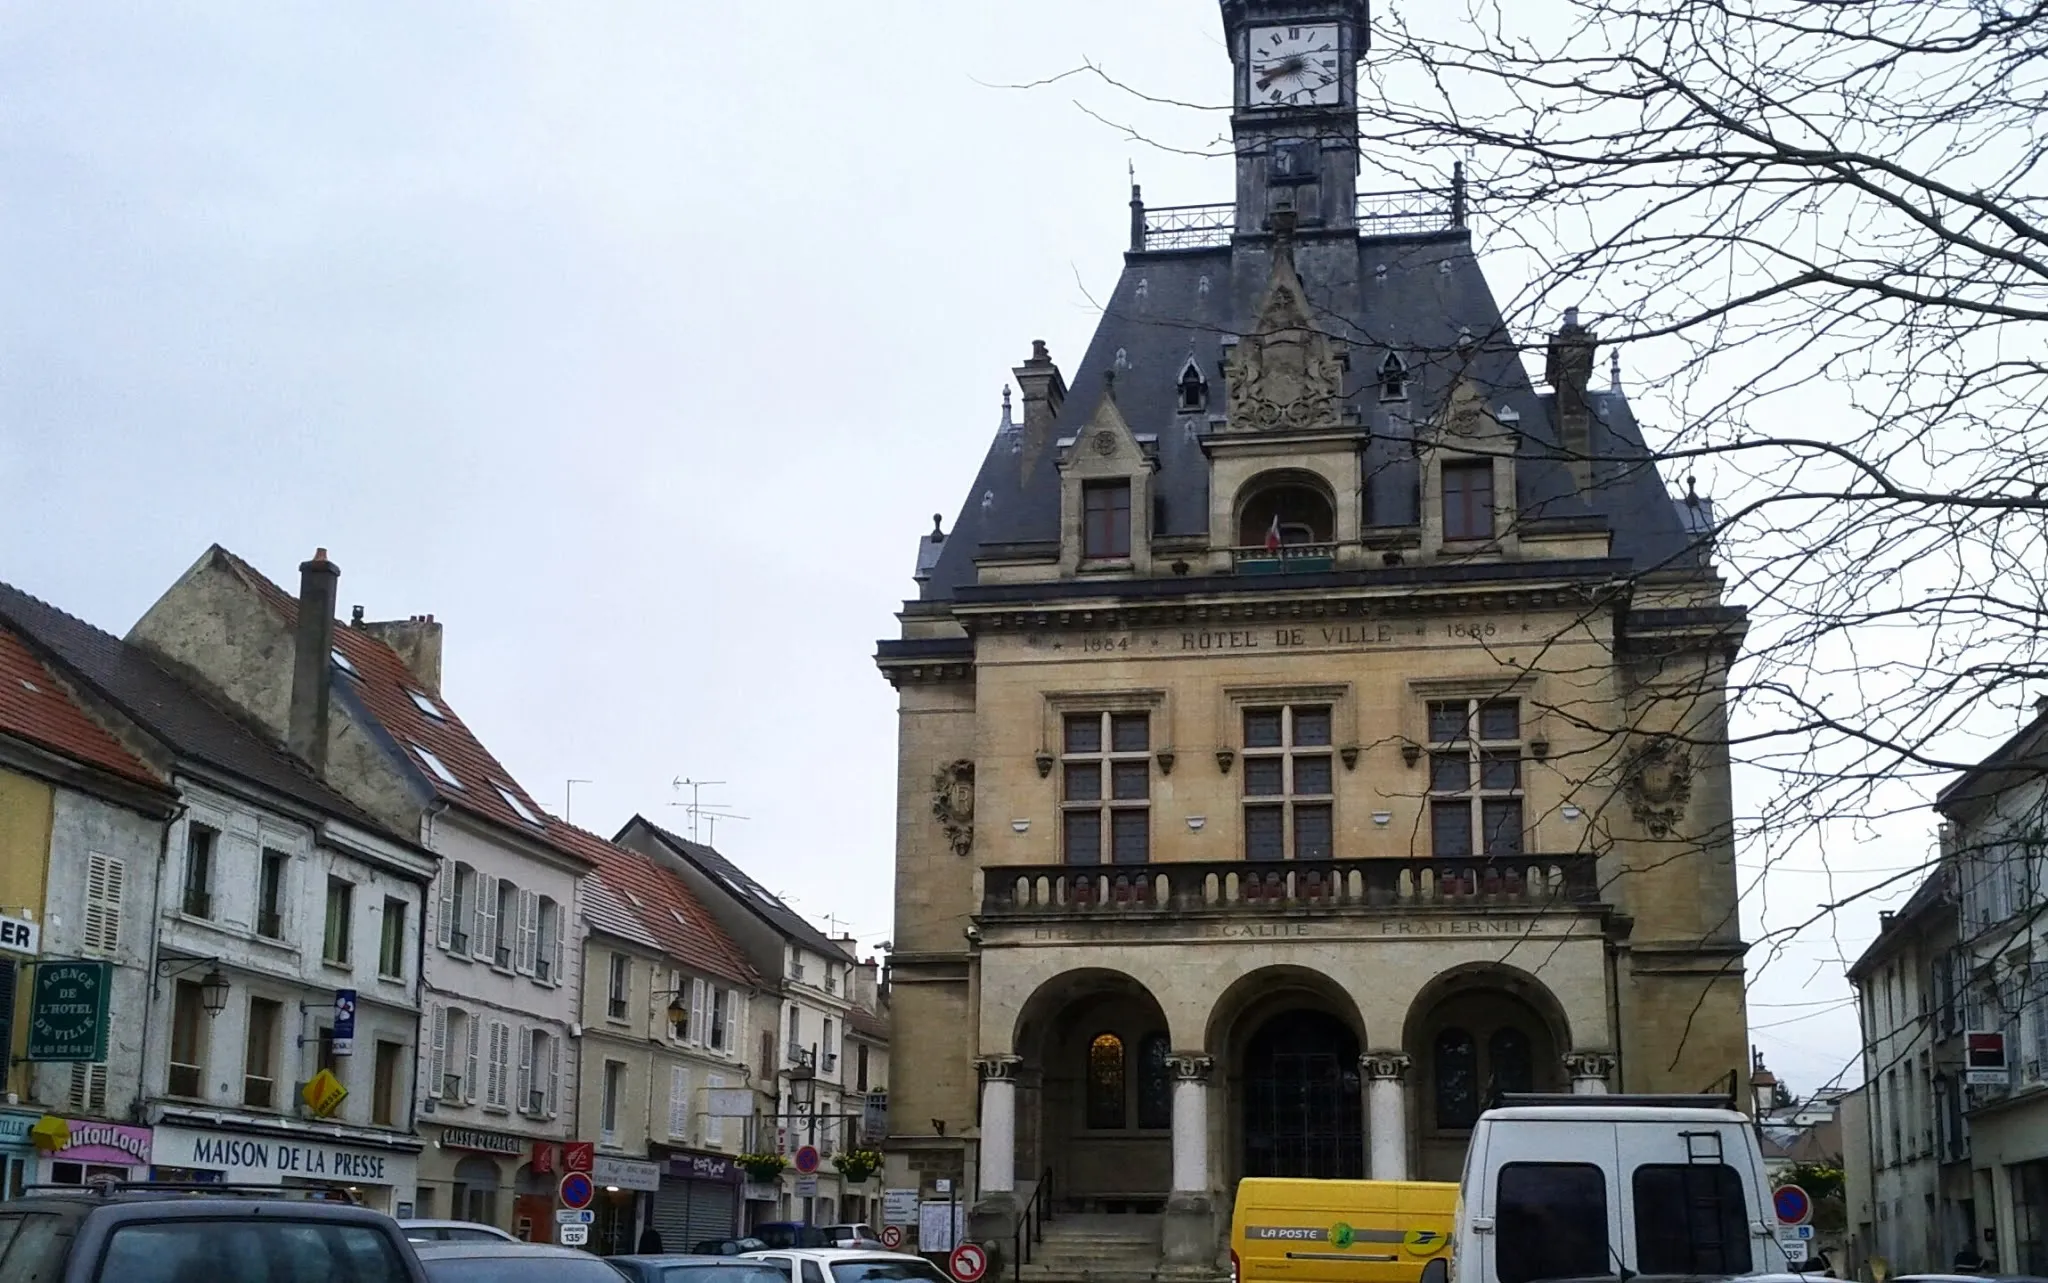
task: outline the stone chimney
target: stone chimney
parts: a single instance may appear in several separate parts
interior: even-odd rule
[[[1592,487],[1589,390],[1598,338],[1580,323],[1576,307],[1566,309],[1562,326],[1548,341],[1545,379],[1554,392],[1559,443],[1579,492],[1585,495]]]
[[[1032,356],[1012,371],[1024,400],[1024,416],[1020,431],[1021,447],[1020,479],[1030,477],[1038,459],[1047,452],[1054,439],[1054,426],[1067,392],[1067,386],[1061,373],[1050,357],[1045,340],[1033,340]]]
[[[439,697],[442,667],[443,627],[431,614],[414,616],[402,621],[383,621],[361,622],[353,625],[389,646],[401,659],[426,693]]]
[[[333,648],[339,568],[327,559],[326,549],[318,548],[311,559],[302,563],[287,739],[289,749],[320,774],[324,774],[327,757],[332,675],[330,655]]]

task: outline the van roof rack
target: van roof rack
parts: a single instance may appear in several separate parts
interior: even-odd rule
[[[1568,1093],[1504,1093],[1496,1093],[1493,1107],[1565,1106],[1716,1109],[1729,1110],[1735,1107],[1734,1097],[1723,1094],[1671,1094],[1625,1093],[1584,1095]]]
[[[99,1179],[82,1184],[37,1183],[23,1186],[23,1194],[112,1197],[123,1195],[187,1194],[229,1196],[289,1201],[349,1202],[347,1197],[328,1187],[266,1185],[254,1183],[141,1181]]]

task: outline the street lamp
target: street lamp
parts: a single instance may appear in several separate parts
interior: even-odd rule
[[[217,963],[200,982],[201,994],[203,1007],[210,1016],[217,1016],[228,1005],[230,982]]]

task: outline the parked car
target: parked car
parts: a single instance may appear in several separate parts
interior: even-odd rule
[[[35,1190],[0,1206],[0,1278],[48,1283],[430,1283],[420,1261],[394,1221],[382,1213],[344,1203],[236,1193],[115,1185],[93,1190]]]
[[[823,1226],[823,1230],[833,1247],[848,1248],[879,1249],[885,1247],[875,1230],[864,1222]]]
[[[752,1236],[761,1239],[767,1249],[814,1248],[827,1248],[833,1245],[823,1228],[800,1222],[769,1222],[755,1226]]]
[[[784,1283],[785,1274],[775,1265],[724,1254],[649,1254],[613,1256],[605,1259],[632,1283]]]
[[[763,1240],[753,1237],[699,1241],[691,1250],[698,1255],[730,1257],[765,1249],[770,1245]]]
[[[415,1248],[429,1283],[621,1283],[622,1274],[603,1258],[581,1250],[551,1245],[481,1240],[422,1244]]]
[[[782,1277],[779,1283],[952,1283],[948,1276],[923,1257],[894,1252],[824,1248],[820,1249],[793,1249],[752,1253],[746,1259],[772,1261],[781,1267]]]
[[[514,1236],[496,1227],[480,1223],[456,1220],[418,1219],[403,1219],[398,1222],[408,1239],[415,1243],[458,1241],[484,1241],[517,1242]]]

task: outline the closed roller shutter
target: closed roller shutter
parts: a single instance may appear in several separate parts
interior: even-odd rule
[[[661,1237],[665,1252],[690,1252],[702,1236],[692,1237],[690,1230],[689,1205],[689,1182],[664,1178],[658,1190],[652,1194],[652,1223]]]
[[[692,1183],[689,1211],[692,1241],[729,1237],[735,1233],[738,1225],[738,1190],[732,1185],[698,1181]]]

